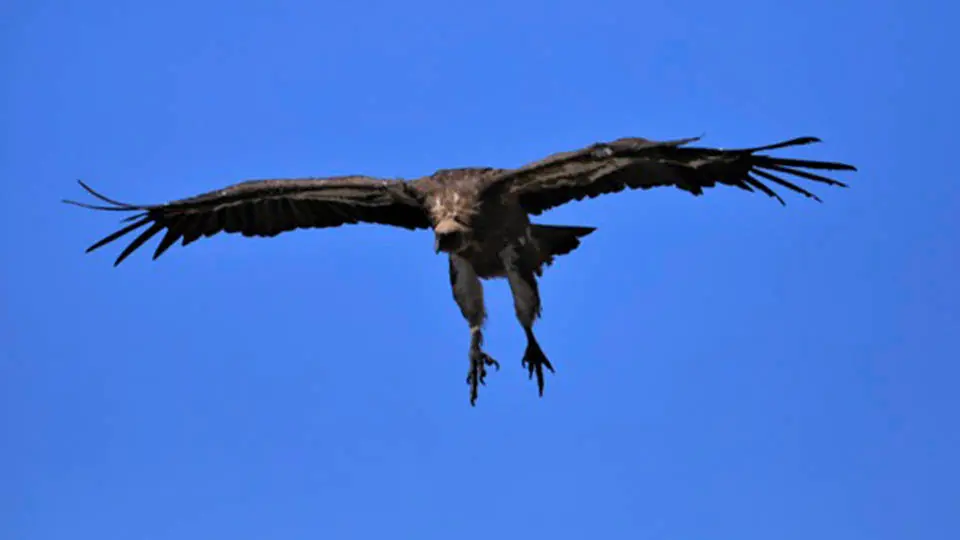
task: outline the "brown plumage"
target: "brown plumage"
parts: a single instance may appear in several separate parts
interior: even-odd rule
[[[482,327],[486,316],[481,279],[506,277],[511,288],[517,317],[526,334],[527,346],[522,361],[532,379],[535,373],[541,397],[544,383],[543,368],[554,371],[533,334],[533,324],[541,313],[537,278],[556,257],[573,251],[594,228],[531,224],[529,216],[575,200],[632,189],[672,186],[700,196],[705,188],[724,185],[760,192],[784,202],[771,186],[779,186],[819,201],[814,194],[786,179],[784,175],[845,188],[845,184],[809,170],[857,170],[853,166],[841,163],[771,157],[758,152],[820,141],[810,136],[765,146],[733,150],[685,146],[699,138],[659,142],[638,138],[623,138],[553,155],[516,169],[476,168],[445,169],[412,181],[379,179],[365,176],[247,181],[194,197],[156,205],[132,205],[114,201],[81,184],[89,193],[109,204],[105,206],[63,201],[88,208],[135,213],[124,220],[130,224],[90,246],[88,253],[139,228],[146,228],[118,255],[115,266],[152,237],[164,233],[153,254],[154,260],[179,240],[184,245],[220,232],[269,237],[297,228],[323,228],[363,222],[434,231],[436,252],[448,253],[451,286],[456,301],[471,330],[469,382],[471,405],[476,402],[478,385],[483,384],[487,366],[500,366],[482,350]]]

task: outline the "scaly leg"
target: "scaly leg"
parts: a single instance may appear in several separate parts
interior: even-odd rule
[[[533,332],[534,321],[540,316],[541,305],[536,274],[536,263],[531,261],[532,257],[524,257],[524,253],[519,252],[516,246],[508,246],[501,254],[501,259],[504,264],[513,297],[516,315],[524,330],[527,340],[527,345],[521,364],[528,369],[528,374],[531,379],[536,373],[539,395],[543,396],[544,382],[543,367],[555,372],[553,367],[543,352]]]
[[[483,335],[482,328],[486,315],[485,311],[482,284],[471,264],[465,259],[456,255],[451,255],[449,259],[450,281],[455,299],[464,317],[470,325],[471,339],[469,354],[470,366],[467,377],[467,382],[470,386],[470,403],[474,406],[478,395],[478,386],[485,383],[486,366],[493,366],[499,371],[499,363],[482,350]]]

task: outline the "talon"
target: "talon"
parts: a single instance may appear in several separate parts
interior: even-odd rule
[[[486,365],[494,366],[498,371],[500,368],[499,363],[489,355],[478,349],[472,349],[470,353],[470,368],[465,382],[470,385],[470,402],[473,407],[478,396],[478,389],[480,385],[486,386],[485,378],[487,374]]]
[[[544,354],[535,339],[529,336],[527,348],[521,362],[522,366],[527,368],[528,372],[528,379],[532,379],[535,372],[537,378],[538,394],[542,397],[545,383],[543,369],[545,366],[551,373],[555,373],[553,366]]]

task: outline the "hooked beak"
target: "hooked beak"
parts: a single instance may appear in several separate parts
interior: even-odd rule
[[[461,241],[461,234],[458,232],[452,232],[448,233],[437,233],[435,237],[435,253],[439,253],[443,251],[451,253],[455,252],[460,247]]]
[[[465,231],[465,227],[453,220],[444,220],[435,227],[435,254],[444,251],[452,253],[458,249],[463,239],[463,234]]]

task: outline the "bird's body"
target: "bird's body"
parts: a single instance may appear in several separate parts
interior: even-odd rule
[[[502,190],[495,193],[485,188],[504,171],[493,169],[464,168],[444,170],[410,185],[422,195],[436,236],[436,249],[455,255],[467,261],[481,279],[506,277],[506,270],[500,253],[509,245],[515,245],[520,252],[535,262],[538,271],[552,259],[548,246],[543,245],[549,233],[539,235],[535,232],[550,229],[533,225],[529,216],[512,192]]]
[[[137,212],[125,220],[132,223],[88,248],[93,250],[139,228],[148,227],[117,257],[116,265],[151,237],[166,231],[154,253],[154,259],[179,240],[184,245],[219,232],[238,232],[246,236],[271,236],[298,228],[322,228],[364,222],[435,231],[435,251],[447,253],[452,294],[471,330],[469,382],[473,404],[489,365],[499,365],[482,350],[482,328],[486,316],[481,279],[506,278],[511,286],[516,316],[528,337],[523,362],[543,393],[543,368],[554,370],[533,335],[533,324],[541,313],[537,278],[554,259],[579,247],[580,239],[594,231],[592,227],[545,225],[531,222],[531,216],[564,203],[628,189],[642,189],[670,185],[697,195],[720,183],[782,199],[757,177],[816,199],[813,194],[781,177],[785,174],[832,185],[844,184],[802,169],[856,170],[842,163],[776,158],[756,152],[818,141],[810,136],[756,148],[733,150],[687,147],[696,138],[659,142],[636,138],[624,138],[558,154],[516,169],[477,167],[445,169],[412,181],[379,179],[363,176],[248,181],[194,197],[159,205],[131,205],[111,200],[82,185],[110,206],[77,205],[103,210]]]

